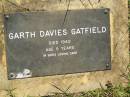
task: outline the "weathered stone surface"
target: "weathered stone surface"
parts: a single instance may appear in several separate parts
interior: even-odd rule
[[[128,37],[127,20],[128,15],[127,8],[127,0],[101,0],[100,4],[97,1],[99,0],[94,0],[91,4],[86,0],[82,3],[78,0],[71,0],[69,8],[71,10],[77,9],[92,8],[102,8],[102,7],[106,8],[110,8],[111,12],[111,41],[112,61],[112,70],[108,71],[92,72],[87,73],[75,74],[64,75],[43,77],[27,79],[17,80],[13,80],[11,81],[7,80],[6,65],[5,46],[3,36],[3,32],[1,26],[0,36],[0,86],[0,90],[2,90],[0,93],[0,97],[4,97],[7,93],[3,92],[5,89],[11,89],[16,88],[15,92],[18,97],[22,97],[27,95],[34,96],[42,95],[46,95],[50,94],[54,92],[60,92],[53,86],[51,85],[53,84],[60,88],[66,90],[71,84],[71,87],[68,92],[76,92],[89,90],[97,88],[101,87],[100,86],[100,82],[104,87],[105,83],[109,80],[115,85],[125,81],[121,76],[122,72],[126,72],[126,68],[129,62],[129,52]],[[1,5],[0,12],[5,11],[3,12],[9,13],[21,11],[22,12],[30,10],[31,11],[35,11],[46,10],[50,11],[61,10],[66,10],[69,3],[64,1],[66,1],[67,0],[62,0],[59,2],[60,0],[38,0],[40,1],[34,0],[12,0],[13,4],[6,1],[2,0]],[[4,5],[2,8],[2,4]],[[4,8],[4,10],[1,9]]]

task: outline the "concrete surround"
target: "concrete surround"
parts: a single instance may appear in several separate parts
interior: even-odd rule
[[[128,5],[127,0],[101,0],[98,4],[98,0],[89,0],[93,2],[89,3],[88,0],[81,0],[85,2],[80,2],[80,0],[70,0],[70,4],[69,9],[72,10],[76,9],[101,8],[110,8],[110,12],[111,34],[111,51],[112,57],[111,55],[112,61],[112,70],[104,71],[92,72],[76,74],[61,75],[53,76],[41,77],[24,79],[16,80],[10,80],[12,81],[7,80],[7,75],[6,71],[7,71],[6,65],[5,46],[3,30],[2,31],[3,25],[2,17],[1,15],[0,22],[0,97],[5,97],[6,93],[7,94],[5,90],[10,89],[17,89],[14,91],[17,97],[24,97],[28,95],[33,96],[46,95],[51,94],[55,92],[61,92],[52,85],[55,85],[60,88],[64,90],[66,90],[71,84],[71,88],[67,92],[70,93],[84,91],[100,88],[100,84],[101,84],[105,87],[106,81],[110,81],[115,85],[122,83],[125,85],[126,80],[122,77],[121,78],[121,74],[126,72],[126,68],[129,63],[129,48],[128,27]],[[3,14],[3,12],[7,13],[20,12],[24,12],[23,8],[27,8],[31,11],[41,11],[45,10],[49,11],[62,10],[66,10],[68,2],[65,1],[67,0],[62,0],[59,2],[60,0],[12,0],[17,6],[13,5],[5,0],[2,1],[4,2],[0,2],[0,10]]]

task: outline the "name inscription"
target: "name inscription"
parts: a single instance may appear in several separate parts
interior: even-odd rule
[[[58,29],[48,30],[36,32],[36,31],[31,32],[25,31],[27,32],[10,32],[8,35],[9,39],[21,39],[28,38],[26,39],[30,38],[34,38],[39,37],[39,38],[50,37],[57,36],[61,37],[59,36],[74,35],[82,35],[86,34],[101,33],[105,33],[107,31],[107,27],[103,26],[101,27],[91,27],[79,28],[75,29],[77,28],[74,28],[69,31],[66,29]],[[36,33],[40,33],[38,35],[40,36],[36,36]]]

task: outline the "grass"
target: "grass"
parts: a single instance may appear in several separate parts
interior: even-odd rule
[[[70,87],[66,90],[65,91],[61,89],[54,85],[51,85],[60,91],[62,93],[54,93],[54,95],[50,96],[38,96],[41,97],[130,97],[130,88],[129,84],[127,87],[122,86],[121,84],[117,86],[113,86],[113,85],[109,80],[106,85],[105,84],[106,88],[103,88],[101,84],[100,86],[102,87],[97,89],[96,89],[92,91],[86,91],[78,93],[70,93],[66,92],[72,87]],[[15,89],[9,89],[11,90],[6,90],[7,94],[7,96],[5,97],[19,97],[15,95]],[[31,96],[26,96],[29,97],[33,97]]]
[[[91,91],[76,93],[72,93],[74,94],[70,93],[64,92],[61,90],[63,92],[59,93],[54,93],[54,95],[50,96],[38,96],[41,97],[130,97],[130,88],[128,87],[125,88],[121,85],[114,87],[113,86],[110,82],[109,84],[106,84],[107,89],[106,87],[106,89],[102,88],[98,88],[98,89]],[[11,90],[6,90],[7,92],[7,96],[10,97],[18,97],[14,94],[15,90],[15,89]],[[28,96],[26,97],[30,97],[32,96]]]
[[[130,97],[130,95],[127,91],[127,88],[125,88],[121,86],[116,86],[118,87],[113,87],[105,89],[102,89],[102,88],[91,91],[78,93],[72,94],[67,94],[67,95],[63,93],[64,94],[56,94],[53,96],[45,96],[48,97]]]

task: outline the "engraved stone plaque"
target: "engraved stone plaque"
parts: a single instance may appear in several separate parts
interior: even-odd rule
[[[50,11],[38,12],[16,13],[7,14],[4,16],[5,26],[5,35],[6,51],[7,61],[8,79],[15,79],[33,77],[40,77],[54,75],[59,75],[77,73],[82,73],[92,71],[108,70],[111,69],[111,62],[110,39],[110,21],[109,16],[110,10],[106,8],[107,9],[95,9],[73,10],[69,10],[65,17],[66,11]]]

